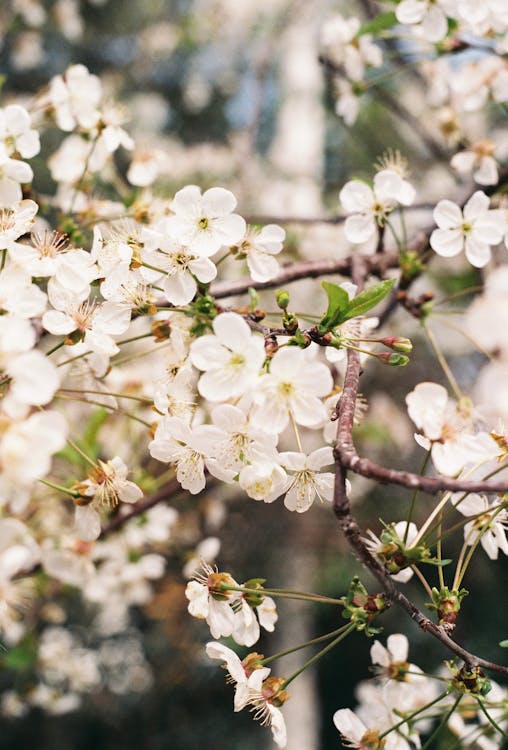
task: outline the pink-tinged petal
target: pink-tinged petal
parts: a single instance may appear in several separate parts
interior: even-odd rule
[[[246,222],[239,214],[232,214],[223,217],[214,222],[213,230],[217,237],[221,241],[221,245],[232,245],[240,241],[246,235]]]
[[[171,205],[173,211],[178,214],[186,214],[197,215],[201,208],[201,191],[199,187],[195,185],[188,185],[176,193]]]
[[[206,215],[216,217],[222,217],[233,212],[238,202],[232,192],[220,187],[215,187],[208,190],[203,194],[202,201],[203,209]]]
[[[484,496],[474,493],[472,493],[454,504],[457,510],[464,516],[471,516],[484,512],[488,506],[488,501]]]
[[[247,256],[247,263],[251,277],[253,280],[261,282],[269,281],[277,276],[279,269],[279,262],[272,256],[254,249],[251,249]]]
[[[490,210],[476,220],[472,231],[471,235],[482,242],[485,242],[491,245],[498,244],[502,239],[507,230],[506,213],[501,210]]]
[[[54,310],[50,310],[45,313],[42,318],[42,325],[46,330],[55,335],[65,335],[76,329],[76,325],[74,319],[62,312]]]
[[[268,224],[262,228],[257,238],[257,242],[263,245],[267,252],[272,253],[279,253],[281,246],[285,239],[286,233],[284,229],[278,225],[274,224]]]
[[[297,424],[308,427],[319,427],[327,417],[327,412],[322,402],[317,398],[308,394],[302,395],[296,393],[291,400],[291,405],[295,420]]]
[[[481,545],[491,560],[498,560],[498,546],[496,536],[492,532],[492,530],[488,530],[481,538]]]
[[[213,322],[213,328],[219,342],[224,346],[236,352],[243,352],[246,348],[250,346],[252,337],[250,328],[244,319],[238,314],[231,312],[226,312],[217,316]]]
[[[306,462],[306,456],[304,453],[288,451],[289,452],[283,452],[279,454],[279,458],[280,464],[284,466],[287,470],[296,472],[301,471],[305,468]]]
[[[333,449],[329,446],[325,446],[314,451],[308,456],[306,464],[308,468],[314,471],[318,471],[322,468],[330,465],[334,463]]]
[[[422,27],[425,38],[432,42],[438,42],[446,37],[448,30],[448,25],[447,18],[442,9],[436,6],[431,6],[428,11],[422,22]]]
[[[476,162],[477,158],[476,154],[472,151],[463,151],[458,153],[453,156],[450,162],[451,167],[456,170],[460,173],[467,173],[473,170],[474,166]]]
[[[408,657],[408,650],[409,646],[407,637],[402,634],[391,634],[387,640],[387,647],[392,657],[392,661],[397,662],[406,662]]]
[[[209,610],[207,620],[213,638],[227,637],[232,634],[234,625],[234,615],[233,611],[227,602],[219,602],[209,599]]]
[[[390,656],[387,650],[380,642],[376,640],[372,646],[370,650],[370,654],[372,663],[385,667],[388,667],[390,664]]]
[[[132,504],[135,503],[143,497],[143,493],[141,489],[135,483],[128,481],[124,481],[119,489],[119,497],[122,502],[128,503]]]
[[[420,22],[424,18],[427,7],[425,0],[404,0],[396,7],[396,17],[399,22],[405,24],[415,24]]]
[[[464,246],[464,240],[462,232],[460,229],[437,229],[432,232],[430,239],[430,244],[434,251],[443,257],[452,257],[458,255],[462,250]]]
[[[195,280],[192,275],[184,271],[166,277],[163,282],[163,287],[164,293],[168,301],[175,305],[186,305],[192,300],[197,290],[197,285]]]
[[[468,260],[473,267],[481,268],[487,265],[491,257],[491,248],[488,243],[479,241],[472,236],[467,236],[465,243],[465,253]]]
[[[239,433],[244,431],[246,427],[246,416],[244,412],[237,407],[230,404],[224,404],[214,408],[211,413],[213,423],[222,430],[227,433]]]
[[[214,263],[207,258],[198,258],[189,262],[189,269],[197,278],[201,283],[208,283],[215,279],[217,275],[217,269]]]
[[[350,242],[358,244],[368,241],[376,232],[377,226],[372,214],[354,214],[346,219],[344,230],[347,238]]]
[[[469,222],[479,217],[488,211],[490,203],[489,197],[481,191],[476,191],[467,202],[464,207],[464,219]]]
[[[336,711],[333,717],[333,721],[336,727],[346,740],[349,740],[357,744],[359,743],[366,732],[367,728],[361,720],[349,709],[341,709]]]
[[[209,369],[213,369],[225,367],[231,359],[231,353],[221,345],[216,336],[212,335],[205,335],[193,342],[190,351],[190,358],[191,362],[197,369],[205,371]]]
[[[493,157],[485,156],[480,161],[479,168],[474,172],[473,177],[478,184],[487,186],[492,185],[497,185],[499,178],[498,166],[496,161]]]
[[[440,229],[453,229],[462,225],[463,221],[463,215],[458,205],[450,200],[441,200],[436,206],[433,213],[434,220]]]
[[[100,515],[89,505],[87,506],[76,506],[75,511],[75,532],[81,541],[94,541],[100,536],[101,530]]]
[[[339,200],[344,210],[348,213],[353,213],[362,212],[366,210],[370,210],[375,200],[373,191],[367,184],[359,180],[353,180],[346,183],[340,192],[339,196]]]
[[[236,653],[231,649],[218,642],[210,642],[206,644],[206,653],[209,658],[220,660],[225,663],[231,676],[237,683],[246,682],[247,680],[246,675],[240,660]]]

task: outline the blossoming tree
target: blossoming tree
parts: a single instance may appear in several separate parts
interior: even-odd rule
[[[356,710],[338,706],[332,718],[343,744],[365,750],[430,748],[437,738],[454,736],[449,747],[501,748],[508,731],[507,667],[492,652],[473,653],[460,629],[469,576],[483,554],[491,565],[508,550],[508,435],[502,421],[508,414],[506,394],[507,319],[508,176],[502,142],[492,141],[485,112],[504,113],[508,100],[508,8],[504,0],[404,0],[364,5],[370,19],[331,14],[322,27],[320,62],[334,96],[337,116],[353,129],[364,99],[379,91],[389,109],[402,118],[449,178],[430,188],[411,176],[411,166],[389,143],[369,179],[350,178],[340,189],[337,214],[315,219],[331,226],[340,249],[321,258],[298,259],[283,226],[298,225],[298,217],[244,218],[229,185],[182,185],[170,194],[164,189],[160,153],[137,147],[118,105],[109,102],[102,80],[82,64],[74,64],[52,78],[29,102],[7,94],[0,110],[0,355],[1,359],[0,498],[0,634],[6,650],[2,713],[21,717],[36,705],[56,714],[75,710],[81,695],[98,687],[105,662],[65,626],[65,594],[71,592],[92,608],[104,634],[125,628],[131,606],[148,604],[164,572],[174,528],[185,523],[186,503],[213,487],[262,504],[268,528],[272,503],[280,503],[304,525],[311,506],[320,505],[356,560],[357,573],[344,590],[307,592],[267,583],[264,570],[243,583],[241,571],[222,568],[219,539],[208,535],[186,547],[181,566],[189,615],[203,621],[204,654],[228,670],[234,712],[245,709],[270,729],[277,747],[287,746],[284,712],[293,681],[357,631],[363,635],[375,676],[358,684]],[[422,463],[419,473],[395,459],[387,466],[356,449],[371,394],[360,391],[362,377],[390,370],[392,384],[427,344],[434,358],[399,401],[414,426]],[[253,649],[264,632],[285,627],[276,610],[280,598],[325,605],[337,610],[337,628],[266,656]],[[411,663],[407,636],[382,630],[385,613],[392,606],[441,647],[443,661],[432,674]],[[409,65],[434,117],[428,124],[381,84]],[[475,389],[448,360],[446,325],[479,352]],[[382,486],[386,496],[397,486],[408,496],[393,517],[390,503],[356,513],[362,478]],[[434,268],[459,281],[474,273],[473,281],[439,297]],[[13,11],[33,25],[38,3],[14,3]],[[283,657],[309,648],[297,669],[286,675]],[[139,652],[136,672],[142,686],[149,683],[147,663]],[[54,189],[39,187],[36,167],[49,169]],[[51,626],[40,614],[59,601]],[[293,282],[306,279],[314,285],[303,296]],[[133,155],[123,170],[118,152]],[[448,323],[447,313],[461,315],[459,324]],[[493,628],[490,642],[504,637]]]

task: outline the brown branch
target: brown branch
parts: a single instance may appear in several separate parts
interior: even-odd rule
[[[159,503],[168,499],[182,490],[181,486],[176,479],[172,479],[155,492],[132,506],[131,510],[127,513],[121,515],[119,514],[110,520],[108,524],[103,528],[100,538],[101,540],[110,534],[119,530],[129,521],[150,509]]]
[[[217,282],[211,285],[210,294],[217,299],[247,293],[249,288],[260,289],[276,288],[297,280],[305,278],[316,278],[327,275],[338,274],[351,276],[352,270],[353,258],[358,256],[349,256],[341,259],[329,259],[314,261],[305,261],[284,265],[276,277],[267,282],[258,282],[248,278],[236,280]],[[381,253],[375,256],[364,256],[364,262],[368,272],[379,277],[383,277],[389,268],[398,268],[399,262],[398,253]]]
[[[501,482],[495,482],[484,480],[465,480],[442,477],[429,477],[409,472],[386,468],[366,458],[360,457],[352,444],[346,445],[337,445],[335,452],[338,459],[345,467],[364,477],[373,479],[384,484],[393,484],[412,489],[419,489],[431,494],[435,494],[441,491],[501,493],[508,492],[508,480]]]
[[[356,453],[352,437],[355,409],[361,371],[359,353],[349,349],[347,367],[343,389],[337,408],[338,419],[336,447],[335,451],[336,461],[333,508],[341,529],[351,547],[359,559],[381,585],[387,598],[405,611],[424,632],[429,632],[447,648],[463,660],[469,666],[476,666],[508,675],[508,667],[494,663],[472,654],[450,638],[443,628],[432,621],[413,604],[396,586],[394,582],[380,562],[372,554],[363,540],[361,530],[355,518],[352,514],[346,488],[346,473],[348,467],[342,457]],[[358,277],[363,270],[353,267],[356,284],[362,280]],[[410,475],[421,479],[418,475]]]

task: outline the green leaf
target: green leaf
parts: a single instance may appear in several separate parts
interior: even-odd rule
[[[360,28],[356,36],[360,36],[367,33],[374,34],[378,32],[383,31],[392,27],[398,23],[395,13],[392,10],[379,15],[375,18],[364,23]]]
[[[395,279],[380,282],[357,295],[348,306],[347,310],[341,322],[362,315],[374,307],[387,296],[395,283]]]
[[[349,294],[341,287],[334,283],[323,281],[322,286],[327,294],[328,298],[328,308],[326,313],[323,317],[318,326],[318,330],[323,333],[334,328],[346,319],[344,316],[349,307]]]
[[[508,640],[504,640],[499,643],[500,648],[501,647],[504,648],[508,648]]]

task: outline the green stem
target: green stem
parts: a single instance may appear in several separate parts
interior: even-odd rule
[[[284,681],[281,689],[285,690],[290,683],[304,671],[316,662],[348,636],[352,632],[356,629],[356,623],[350,623],[343,632],[339,635],[330,643],[307,661],[302,667],[297,670]]]
[[[435,730],[431,734],[422,747],[421,750],[427,750],[431,745],[434,740],[439,734],[455,711],[463,697],[463,694],[459,695],[454,703],[446,714],[445,714]]]
[[[151,430],[152,424],[133,414],[119,407],[114,407],[99,401],[57,394],[55,397],[64,400],[76,401],[101,407],[112,412],[120,414],[140,423],[147,428]]]
[[[46,352],[46,356],[49,356],[58,350],[65,345],[65,340],[63,340],[57,344]]]
[[[265,595],[273,596],[283,598],[296,599],[338,605],[343,605],[342,600],[322,596],[310,593],[272,589],[255,589],[244,587],[234,586],[224,583],[218,587],[225,592],[230,591],[237,591],[248,594]]]
[[[124,394],[114,392],[86,389],[60,388],[58,392],[69,393],[82,393],[87,394],[87,393],[107,396],[132,400],[145,404],[152,404],[153,402],[151,399]]]
[[[334,631],[308,641],[295,647],[284,650],[260,661],[263,666],[277,659],[308,647],[310,646],[337,636],[351,626],[347,624]]]
[[[404,718],[400,721],[378,736],[380,740],[392,732],[396,730],[404,724],[410,721],[416,716],[434,705],[445,698],[450,692],[450,688],[442,693],[436,698],[432,701],[420,708],[409,714]]]
[[[403,543],[406,544],[409,530],[409,525],[412,520],[415,505],[419,490],[416,488],[413,492],[409,509],[406,522],[406,526],[403,539]],[[420,470],[420,474],[423,475],[424,474],[430,459],[431,455],[431,450],[428,450],[423,462]]]
[[[446,376],[453,391],[458,400],[462,400],[463,395],[452,372],[441,351],[433,334],[430,330],[425,320],[422,320],[422,328],[432,348],[445,375]]]
[[[456,578],[456,582],[454,582],[454,588],[458,588],[460,586],[474,553],[475,552],[485,533],[489,530],[491,521],[504,509],[504,504],[491,515],[489,523],[482,529],[474,543],[465,559],[459,574],[458,573],[459,568],[457,564]],[[474,528],[470,531],[474,532]]]
[[[484,714],[491,725],[506,739],[508,738],[508,734],[501,728],[488,712],[482,700],[477,699],[478,704],[481,710]]]
[[[45,479],[39,479],[38,481],[51,488],[69,495],[74,498],[79,497],[79,493],[78,492],[65,487],[61,485],[57,484]]]

